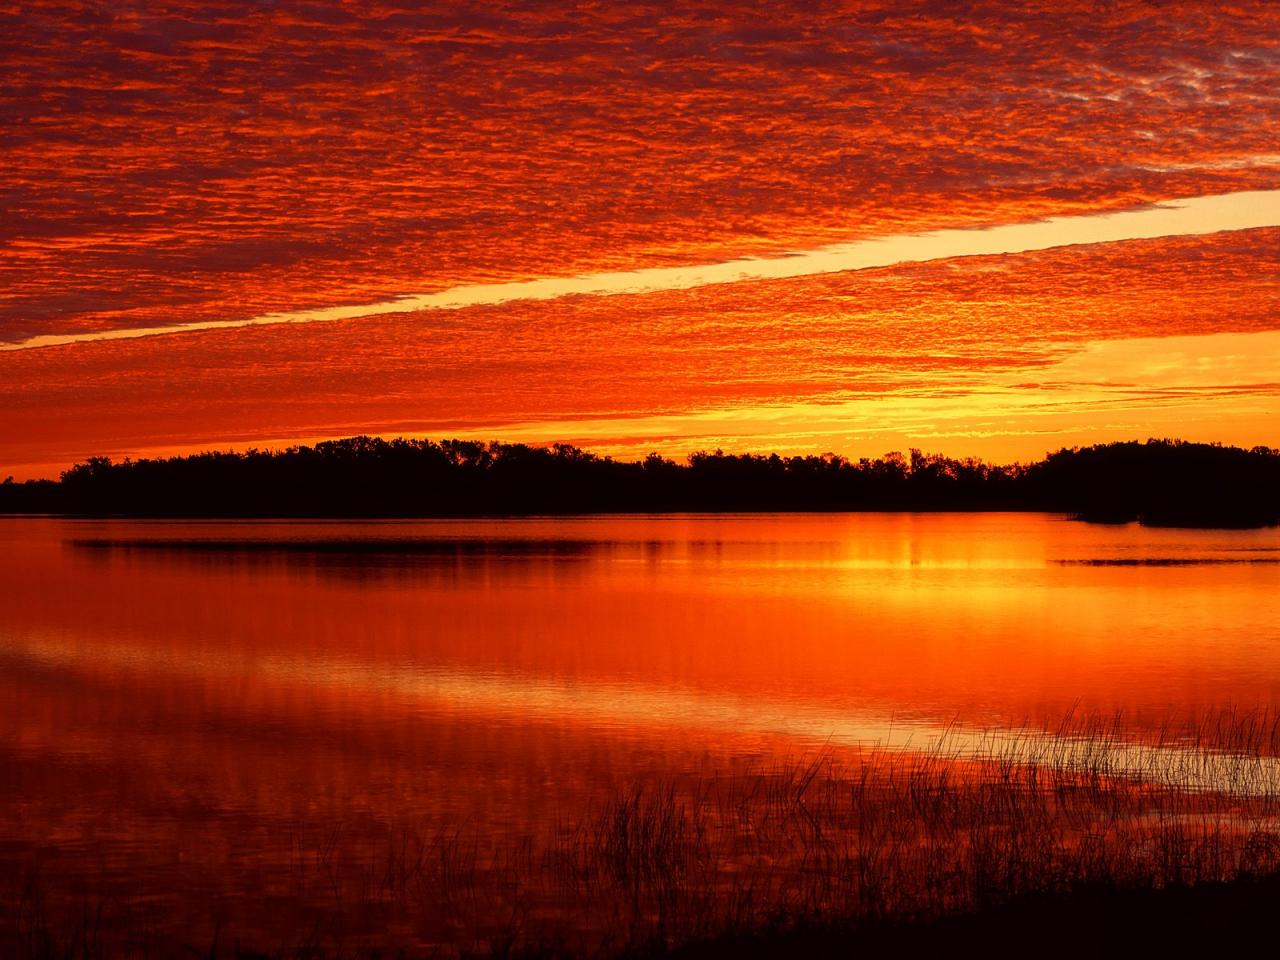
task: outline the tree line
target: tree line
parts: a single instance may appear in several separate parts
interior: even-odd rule
[[[236,517],[354,517],[565,514],[594,512],[917,510],[1045,510],[1069,513],[1089,520],[1196,526],[1256,526],[1280,522],[1280,450],[1161,440],[1115,443],[1060,450],[1033,464],[997,465],[912,451],[855,460],[832,454],[797,456],[696,452],[682,463],[653,454],[638,462],[617,460],[562,443],[547,446],[456,440],[387,439],[359,436],[307,446],[134,460],[92,457],[62,473],[59,480],[0,483],[0,512],[87,515]]]

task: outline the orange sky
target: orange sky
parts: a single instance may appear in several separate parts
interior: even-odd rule
[[[48,475],[89,454],[149,454],[374,432],[574,442],[625,455],[713,446],[868,454],[909,446],[1002,459],[1035,457],[1058,445],[1154,434],[1280,445],[1280,193],[1258,193],[1248,230],[1197,205],[1162,237],[1097,243],[1108,221],[1088,215],[1245,191],[1280,191],[1280,13],[1271,3],[1055,4],[1032,16],[1007,3],[767,4],[486,5],[484,14],[411,4],[177,3],[0,5],[0,124],[0,475]],[[483,302],[489,285],[664,267],[695,273],[744,256],[776,257],[869,239],[1025,222],[1076,216],[1082,233],[1051,223],[1039,250],[970,256],[992,232],[960,236],[919,262],[788,276],[680,288],[668,278],[647,292],[591,293],[359,316],[359,307],[464,287]],[[109,341],[95,336],[321,310],[344,319],[178,332]]]

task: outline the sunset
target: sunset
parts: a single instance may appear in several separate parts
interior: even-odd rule
[[[1274,444],[1280,159],[1274,133],[1280,102],[1280,19],[1267,3],[1221,11],[1209,4],[908,5],[748,9],[615,5],[465,11],[373,5],[129,5],[113,13],[44,3],[7,14],[0,336],[0,463],[17,478],[51,476],[87,455],[146,456],[367,434],[575,441],[625,457],[717,447],[877,455],[910,443],[955,456],[1031,459],[1066,444],[1154,436]],[[1143,363],[1151,338],[1173,338],[1164,363]]]
[[[474,4],[44,0],[0,7],[0,645],[0,956],[22,960],[160,958],[831,956],[1060,955],[1027,947],[1028,930],[1061,929],[1063,956],[1235,951],[1208,931],[1280,934],[1268,911],[1280,892],[1280,6],[1266,2],[973,2]]]

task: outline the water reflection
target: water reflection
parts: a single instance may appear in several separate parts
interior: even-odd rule
[[[462,823],[494,850],[556,827],[617,783],[727,769],[752,759],[823,749],[948,750],[967,755],[1027,748],[1071,764],[1054,737],[1024,736],[1069,711],[1124,711],[1137,731],[1227,704],[1269,706],[1280,699],[1280,531],[1184,531],[1090,526],[1039,515],[605,518],[377,523],[147,523],[0,519],[0,759],[12,788],[5,796],[0,859],[9,864],[50,857],[74,887],[134,894],[143,875],[150,894],[179,912],[270,888],[285,896],[293,840],[339,830],[384,839],[388,824],[411,821],[427,832]],[[1134,742],[1108,745],[1111,768],[1202,788],[1239,773],[1176,747]],[[1247,783],[1275,792],[1270,761],[1250,770]],[[955,722],[995,730],[979,737],[954,729]]]
[[[78,645],[90,667],[102,637],[121,637],[179,659],[212,652],[251,673],[258,659],[271,655],[336,658],[557,679],[645,684],[799,705],[815,702],[943,721],[958,717],[1010,723],[1082,702],[1100,709],[1203,705],[1211,701],[1271,702],[1280,670],[1275,644],[1276,533],[1097,528],[1043,517],[894,515],[877,517],[657,518],[361,524],[222,524],[17,523],[6,536],[23,536],[3,563],[14,594],[3,616],[14,643],[56,636]]]

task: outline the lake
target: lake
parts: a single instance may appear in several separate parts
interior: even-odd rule
[[[1280,697],[1280,530],[1212,531],[1092,525],[1036,514],[842,514],[615,517],[364,522],[157,522],[0,518],[0,767],[0,857],[9,896],[30,905],[32,888],[60,910],[107,899],[127,922],[200,948],[217,929],[234,928],[275,943],[299,917],[336,940],[376,926],[413,945],[449,942],[452,906],[425,927],[384,914],[351,920],[351,906],[407,836],[481,875],[566,835],[621,788],[720,777],[809,757],[853,756],[876,744],[908,751],[953,727],[991,731],[1054,731],[1065,717],[1117,717],[1133,741],[1218,712],[1272,711]],[[468,881],[434,873],[433,885],[457,891]],[[554,897],[529,909],[534,917],[555,913]]]

